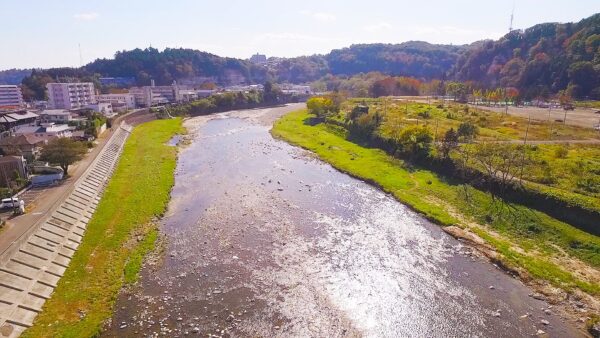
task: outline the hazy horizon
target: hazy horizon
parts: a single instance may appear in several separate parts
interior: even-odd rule
[[[112,58],[117,51],[151,47],[161,50],[165,48],[185,48],[196,49],[222,56],[246,59],[257,52],[268,56],[287,57],[327,53],[331,50],[361,43],[399,43],[416,40],[437,44],[466,44],[485,39],[497,39],[508,32],[513,2],[497,0],[473,4],[466,0],[455,1],[451,4],[442,1],[410,2],[371,1],[369,7],[337,0],[325,3],[309,0],[297,6],[269,1],[248,3],[236,0],[224,4],[186,0],[175,1],[166,5],[135,0],[126,2],[112,0],[99,3],[91,3],[69,0],[58,3],[37,1],[0,3],[0,20],[5,26],[3,39],[7,48],[0,56],[0,69],[23,68],[76,67],[99,58]],[[514,1],[514,29],[523,29],[543,22],[576,22],[600,11],[600,3],[589,0],[579,1],[566,8],[559,3],[547,3],[540,0]],[[19,33],[8,34],[6,27],[19,27],[10,31]],[[81,62],[78,46],[81,45]]]

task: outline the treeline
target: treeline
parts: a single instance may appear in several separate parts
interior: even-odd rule
[[[252,90],[247,92],[226,92],[217,94],[185,104],[176,104],[168,108],[169,113],[180,116],[190,115],[194,116],[203,115],[237,109],[244,109],[281,104],[292,102],[298,102],[298,98],[292,95],[285,94],[276,86],[269,82],[265,82],[263,91]]]
[[[30,75],[33,69],[9,69],[0,71],[0,85],[17,85],[21,84],[22,79]]]

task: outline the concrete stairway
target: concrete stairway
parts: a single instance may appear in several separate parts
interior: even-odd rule
[[[88,223],[97,206],[103,191],[117,163],[125,142],[131,131],[132,127],[122,123],[116,130],[87,170],[74,184],[72,189],[63,201],[59,202],[47,218],[39,222],[10,246],[0,258],[0,337],[17,337],[28,327],[32,325],[34,319],[41,310],[44,303],[50,297],[69,264],[71,259],[81,242]]]

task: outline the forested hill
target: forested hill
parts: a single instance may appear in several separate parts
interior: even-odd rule
[[[528,97],[542,96],[566,89],[574,96],[582,98],[588,96],[600,99],[600,13],[574,23],[547,23],[536,25],[523,31],[515,30],[496,41],[486,41],[459,57],[456,65],[448,76],[460,81],[473,81],[487,87],[517,87]]]
[[[393,75],[401,75],[429,79],[434,78],[441,79],[456,63],[459,56],[468,50],[468,46],[438,45],[420,41],[411,41],[399,44],[361,44],[342,49],[334,50],[325,56],[332,74],[343,74],[350,75],[375,71]]]
[[[99,59],[85,66],[85,69],[91,73],[97,73],[104,76],[121,77],[134,77],[138,84],[150,84],[150,79],[154,79],[157,84],[169,84],[177,80],[184,80],[205,79],[224,84],[239,82],[264,82],[266,71],[253,65],[247,61],[233,58],[223,57],[208,53],[190,49],[172,49],[168,48],[161,52],[154,48],[128,50],[116,53],[114,59]]]
[[[6,70],[0,70],[0,85],[17,85],[21,83],[22,79],[30,75],[32,71],[31,69],[10,69]]]
[[[223,57],[191,49],[166,49],[162,51],[152,48],[118,52],[113,59],[99,59],[79,69],[67,68],[34,71],[32,75],[23,79],[23,90],[26,98],[43,98],[46,81],[77,79],[97,80],[99,76],[132,77],[137,85],[148,85],[153,78],[157,85],[171,84],[175,80],[181,83],[193,83],[212,82],[221,85],[244,83],[262,83],[266,81],[301,83],[312,82],[328,74],[352,76],[359,73],[378,72],[389,75],[411,76],[420,79],[443,79],[469,82],[482,87],[516,87],[528,98],[568,89],[573,96],[600,98],[600,13],[576,23],[547,23],[534,26],[523,31],[516,30],[495,41],[489,40],[461,46],[431,44],[419,41],[411,41],[399,44],[360,44],[341,49],[334,50],[327,54],[289,58],[270,58],[266,64],[255,64],[247,60]]]

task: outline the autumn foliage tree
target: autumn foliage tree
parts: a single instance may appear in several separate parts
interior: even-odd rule
[[[328,96],[322,96],[318,97],[313,97],[308,100],[306,104],[308,109],[309,113],[314,114],[318,118],[324,119],[338,113],[340,108],[340,104],[333,98]]]

